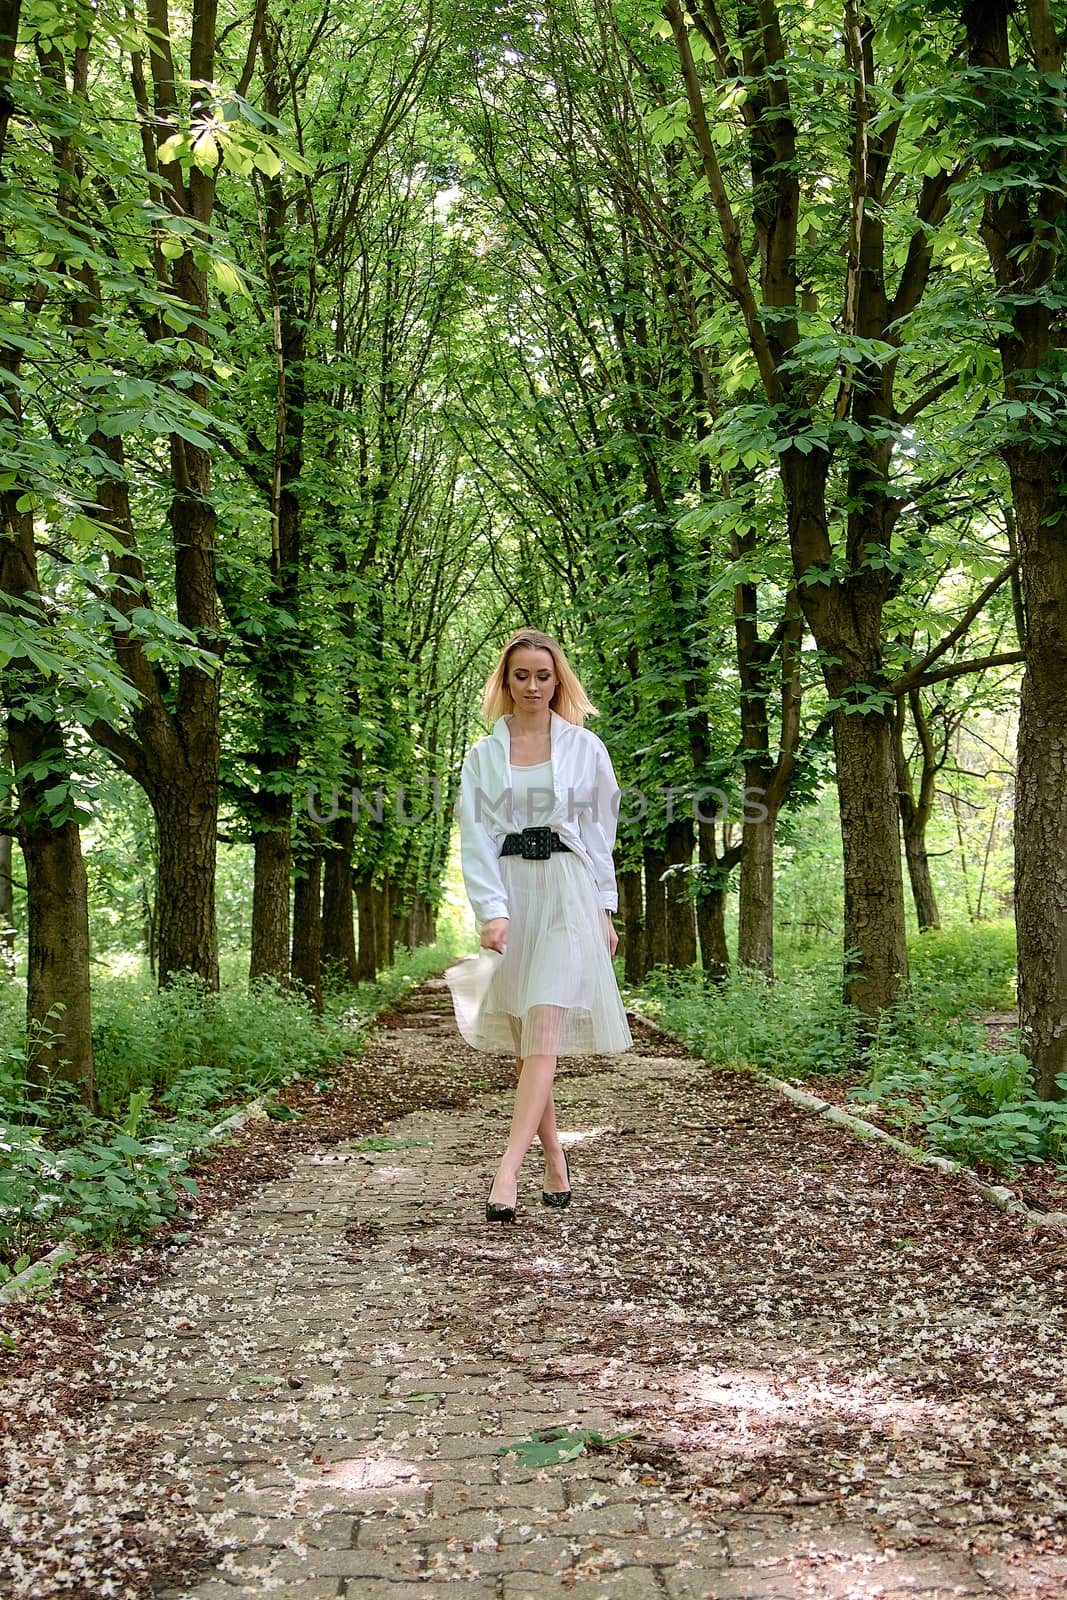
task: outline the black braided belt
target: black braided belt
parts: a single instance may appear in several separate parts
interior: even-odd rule
[[[519,833],[508,834],[504,838],[500,852],[501,856],[521,855],[524,860],[547,861],[553,852],[570,852],[571,848],[549,826],[540,827],[526,827]]]

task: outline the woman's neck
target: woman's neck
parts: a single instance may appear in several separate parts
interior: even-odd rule
[[[534,713],[524,712],[517,708],[511,713],[509,726],[512,733],[528,736],[544,735],[549,733],[551,728],[551,708],[540,709]]]

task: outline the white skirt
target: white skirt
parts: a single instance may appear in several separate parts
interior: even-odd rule
[[[589,871],[576,854],[560,852],[543,861],[527,861],[518,855],[499,860],[510,913],[505,954],[485,951],[459,962],[446,972],[459,1030],[464,1040],[476,1050],[517,1056],[611,1054],[630,1049],[632,1040],[610,957],[606,918]]]

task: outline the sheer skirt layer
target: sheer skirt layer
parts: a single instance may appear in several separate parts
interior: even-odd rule
[[[500,863],[510,911],[507,946],[503,956],[487,953],[456,965],[446,973],[460,1034],[472,1048],[492,1053],[565,1055],[618,1053],[633,1044],[609,953],[606,919],[587,868],[575,855],[559,852],[543,863],[505,856]]]

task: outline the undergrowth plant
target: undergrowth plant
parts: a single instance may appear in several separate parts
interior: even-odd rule
[[[175,1214],[182,1192],[196,1192],[189,1168],[196,1154],[215,1138],[227,1112],[258,1099],[270,1114],[287,1112],[276,1091],[297,1077],[309,1077],[327,1088],[329,1071],[345,1055],[359,1050],[366,1025],[374,1015],[430,973],[440,970],[452,953],[450,943],[400,953],[397,962],[373,984],[331,995],[321,1018],[302,995],[284,995],[270,981],[212,991],[188,975],[157,991],[137,969],[99,978],[92,1001],[98,1106],[91,1115],[64,1084],[33,1085],[28,1081],[26,1040],[21,1028],[25,993],[12,983],[0,992],[0,1269],[64,1236],[102,1243],[143,1233]]]
[[[639,1001],[710,1063],[737,1069],[756,1066],[792,1080],[837,1076],[848,1081],[848,1094],[908,1139],[958,1160],[1008,1174],[1027,1162],[1044,1161],[1067,1165],[1067,1103],[1035,1100],[1029,1062],[1010,1040],[1005,1048],[992,1048],[983,1019],[990,1012],[1008,1012],[1014,1005],[1015,959],[1014,931],[1008,923],[924,933],[909,942],[910,981],[898,1004],[882,1016],[870,1037],[860,1036],[855,1015],[840,994],[840,956],[823,946],[793,947],[775,984],[759,973],[738,971],[721,983],[707,983],[698,972],[651,974]]]
[[[846,1072],[855,1058],[857,1034],[855,1013],[840,996],[839,959],[825,953],[809,970],[794,972],[789,979],[770,987],[761,972],[736,971],[720,983],[706,983],[699,974],[657,971],[650,975],[641,993],[642,1005],[650,1003],[658,1018],[708,1061],[738,1069],[755,1065],[777,1073],[802,1076]]]

